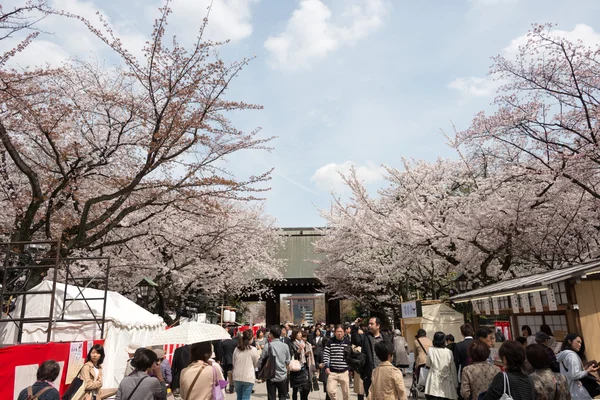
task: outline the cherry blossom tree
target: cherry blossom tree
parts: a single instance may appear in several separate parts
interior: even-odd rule
[[[3,211],[0,221],[0,234],[8,235],[13,242],[35,239],[61,240],[59,252],[64,256],[80,251],[94,251],[115,247],[120,249],[129,242],[145,237],[156,238],[152,230],[165,221],[166,214],[182,224],[209,209],[230,209],[228,202],[255,200],[255,193],[268,189],[255,185],[269,180],[269,170],[240,179],[223,169],[228,156],[246,150],[268,150],[269,138],[260,138],[258,129],[247,134],[236,129],[226,117],[227,112],[238,110],[256,110],[261,106],[226,99],[228,89],[232,81],[248,63],[247,59],[227,65],[219,58],[218,50],[222,43],[214,43],[203,38],[206,18],[193,47],[185,48],[174,39],[170,45],[163,40],[170,8],[168,0],[155,23],[151,38],[143,49],[144,59],[138,60],[125,48],[105,21],[102,32],[85,19],[63,12],[63,16],[78,18],[121,59],[115,68],[73,59],[57,69],[43,68],[26,71],[0,69],[0,207]],[[227,249],[231,254],[223,262],[251,261],[241,252],[244,246],[239,236],[234,240],[242,244]],[[173,238],[190,226],[182,225],[163,228]],[[42,276],[31,270],[25,286],[30,287],[38,283]],[[215,256],[218,260],[226,249],[221,247]],[[198,235],[210,236],[210,229]]]

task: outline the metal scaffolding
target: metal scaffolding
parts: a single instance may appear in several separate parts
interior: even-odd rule
[[[18,328],[17,343],[22,343],[23,332],[25,325],[34,323],[47,324],[47,331],[46,340],[50,343],[52,336],[52,330],[57,323],[82,322],[95,322],[100,330],[101,337],[104,337],[105,321],[110,264],[110,259],[106,257],[86,257],[66,258],[60,257],[60,241],[30,241],[28,242],[0,242],[0,254],[4,256],[2,271],[2,285],[0,289],[0,324],[13,323]],[[33,295],[47,295],[51,295],[51,300],[48,315],[27,317],[27,297]],[[31,276],[39,270],[52,270],[52,290],[31,291],[26,289]],[[89,311],[90,317],[73,319],[66,318],[66,311],[77,301],[84,301]],[[55,315],[56,290],[59,276],[64,277],[64,294],[62,300],[62,310],[59,315]],[[95,275],[88,275],[81,276],[76,271],[87,269],[79,267],[92,262],[99,263],[100,267]],[[85,289],[92,285],[97,289],[103,290],[103,296],[86,297]],[[102,315],[95,313],[89,301],[102,301]],[[21,298],[21,308],[18,316],[11,315],[14,311],[17,298]],[[76,287],[78,294],[74,297],[69,297],[67,289],[70,285]]]

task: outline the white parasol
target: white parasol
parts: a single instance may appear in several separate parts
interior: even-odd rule
[[[231,338],[225,329],[218,325],[196,322],[189,322],[179,326],[166,330],[155,335],[149,345],[152,346],[156,345],[177,344],[191,344],[201,342],[205,342],[217,340],[225,340]]]

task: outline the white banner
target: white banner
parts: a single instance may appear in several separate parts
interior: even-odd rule
[[[492,298],[493,313],[496,315],[498,315],[500,314],[499,309],[498,298]]]
[[[77,375],[84,364],[83,342],[71,342],[70,346],[69,361],[67,370],[67,374],[65,383],[69,385]]]
[[[524,311],[524,313],[530,313],[531,311],[529,299],[529,293],[519,294],[520,298],[522,307]]]
[[[518,299],[517,295],[512,295],[510,296],[512,308],[513,309],[513,313],[517,314],[520,313],[520,308]]]
[[[490,307],[490,303],[488,298],[487,298],[483,300],[484,304],[484,308],[485,312],[486,315],[490,315],[491,313]]]
[[[555,295],[553,288],[549,288],[546,292],[546,294],[548,301],[549,310],[552,311],[556,311],[558,310]]]
[[[543,312],[543,305],[540,292],[533,292],[532,295],[536,312]]]
[[[480,312],[477,301],[473,301],[472,299],[471,304],[472,302],[473,312],[475,314],[480,314]]]

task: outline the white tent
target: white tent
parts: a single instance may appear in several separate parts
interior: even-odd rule
[[[405,318],[401,320],[404,327],[404,332],[410,349],[414,352],[414,339],[418,329],[424,329],[427,333],[427,337],[432,339],[435,333],[440,331],[446,334],[451,334],[455,337],[457,341],[461,340],[460,326],[464,323],[464,317],[461,313],[442,303],[429,305],[422,305],[422,317],[418,318]]]
[[[164,330],[165,325],[162,318],[149,312],[117,292],[108,291],[107,296],[104,335],[105,361],[103,365],[103,387],[116,388],[123,377],[127,358],[125,347],[131,343],[145,345],[150,342],[155,334]],[[85,301],[81,300],[64,302],[65,284],[57,282],[54,306],[54,319],[61,317],[63,313],[65,319],[80,319],[93,318],[90,307],[98,320],[102,318],[103,300],[88,300],[89,309]],[[101,339],[100,329],[96,321],[84,322],[57,322],[53,326],[51,334],[51,342],[65,342],[95,340]],[[32,294],[39,291],[52,291],[52,281],[44,281],[31,289],[26,297],[26,318],[41,317],[47,318],[50,312],[51,294]],[[26,323],[24,327],[21,343],[46,342],[48,323]],[[0,344],[13,344],[17,342],[18,329],[16,323],[1,323],[0,328]],[[85,298],[103,298],[105,292],[101,290],[82,288]],[[67,285],[67,299],[82,298],[77,286]],[[10,315],[14,317],[20,316],[23,300],[22,296],[16,299],[16,308]]]

